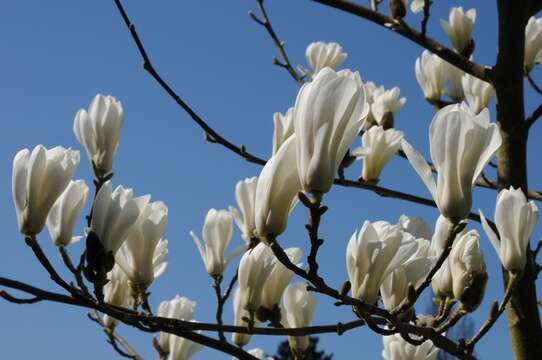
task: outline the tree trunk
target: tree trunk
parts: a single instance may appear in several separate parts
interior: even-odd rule
[[[525,27],[527,20],[527,9],[523,2],[504,0],[498,0],[499,24],[499,48],[493,80],[497,95],[497,121],[500,126],[503,143],[497,154],[499,188],[520,187],[527,193],[527,165],[526,150],[528,134],[528,130],[525,124],[523,85],[523,67],[525,36]],[[508,325],[513,351],[517,360],[539,359],[542,354],[542,332],[536,295],[535,276],[532,257],[529,251],[527,264],[521,279],[513,294],[507,307]],[[504,271],[504,282],[507,283],[507,275]]]

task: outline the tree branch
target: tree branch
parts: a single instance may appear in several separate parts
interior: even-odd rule
[[[527,77],[528,82],[535,91],[540,95],[542,95],[542,90],[536,83],[532,78],[530,74],[528,74]]]
[[[287,70],[291,77],[299,84],[304,84],[304,77],[298,74],[298,73],[293,67],[290,62],[284,46],[284,42],[279,39],[271,24],[264,6],[264,0],[255,0],[260,14],[261,19],[256,16],[252,11],[249,11],[249,16],[258,24],[265,28],[267,32],[271,38],[277,49],[279,53],[282,60],[276,58],[272,59],[274,64],[283,68]]]
[[[492,69],[473,62],[436,41],[430,38],[410,27],[405,22],[398,22],[378,12],[372,10],[364,6],[345,0],[312,0],[315,2],[335,8],[343,11],[366,19],[372,22],[398,34],[410,40],[437,55],[449,63],[481,80],[492,83]]]

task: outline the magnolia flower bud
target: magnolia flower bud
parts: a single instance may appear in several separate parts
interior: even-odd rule
[[[92,212],[92,218],[90,230],[95,233],[103,246],[106,253],[111,252],[114,256],[124,241],[131,227],[136,221],[139,215],[139,208],[137,203],[133,196],[133,190],[118,186],[113,192],[111,181],[107,181],[99,190],[94,201]]]
[[[286,142],[282,144],[279,150],[266,164],[259,175],[256,189],[255,202],[255,223],[257,236],[263,239],[279,235],[286,229],[288,217],[291,210],[297,202],[297,194],[301,189],[296,164],[296,145],[295,141],[296,135],[292,135]]]
[[[400,98],[400,91],[399,87],[394,87],[375,96],[371,105],[371,111],[378,125],[382,126],[386,129],[392,128],[394,124],[393,120],[394,116],[403,106],[407,102],[405,97]]]
[[[453,287],[451,270],[448,257],[434,275],[431,283],[434,294],[436,298],[440,299],[453,298]],[[435,224],[435,231],[431,243],[430,253],[432,256],[439,257],[445,249],[449,231],[449,223],[448,219],[441,215],[440,215]]]
[[[331,187],[339,166],[349,147],[361,129],[366,115],[369,109],[366,103],[364,89],[359,80],[359,74],[346,71],[338,73],[329,68],[325,68],[317,74],[312,82],[304,84],[300,90],[297,97],[294,112],[295,139],[297,150],[297,165],[300,181],[304,191],[321,194],[328,192]]]
[[[427,50],[424,50],[421,57],[417,58],[415,65],[415,72],[416,78],[424,94],[424,97],[429,100],[439,100],[445,91],[446,73],[447,66],[444,60],[436,55],[431,53]]]
[[[402,147],[408,159],[431,193],[442,215],[450,219],[465,219],[469,214],[472,203],[472,187],[476,180],[491,157],[500,146],[502,141],[497,125],[489,123],[489,112],[487,108],[477,115],[470,114],[463,105],[450,105],[437,112],[430,126],[430,151],[432,160],[437,173],[437,183],[435,184],[431,169],[425,160],[406,140],[402,140]]]
[[[385,92],[385,88],[382,86],[377,87],[374,83],[369,81],[363,85],[364,87],[367,103],[367,105],[371,108],[374,101],[381,94]],[[367,115],[364,123],[363,128],[367,130],[371,127],[377,125],[377,123],[373,113],[371,109],[370,109]]]
[[[394,129],[384,130],[382,126],[373,126],[362,135],[362,146],[352,151],[352,155],[363,160],[363,164],[362,177],[364,182],[376,184],[379,180],[380,174],[385,166],[397,152],[401,145],[401,141],[403,138],[403,133]]]
[[[136,198],[135,201],[139,210],[139,215],[135,223],[130,229],[122,246],[116,254],[115,259],[118,264],[125,273],[130,281],[135,295],[144,294],[146,290],[156,277],[160,276],[166,270],[167,264],[166,260],[168,252],[167,245],[167,240],[161,240],[167,224],[168,216],[168,209],[163,202],[149,202],[151,196],[147,195]]]
[[[172,319],[176,319],[188,321],[192,320],[194,312],[196,306],[196,302],[176,294],[174,299],[167,301],[162,301],[159,305],[157,312],[158,316]],[[170,346],[170,334],[165,332],[160,332],[158,343],[162,351],[166,353],[169,352]]]
[[[471,113],[475,115],[481,112],[484,108],[488,107],[490,101],[492,97],[496,96],[495,90],[491,84],[474,77],[469,74],[465,73],[462,79],[462,86],[464,94],[469,106]]]
[[[293,275],[292,271],[288,269],[275,257],[273,260],[273,268],[269,276],[265,282],[262,292],[262,297],[261,306],[269,310],[273,310],[279,303],[283,293],[286,287],[290,281]],[[302,255],[302,250],[298,248],[289,248],[284,250],[285,252],[292,263],[302,266],[298,263]]]
[[[203,345],[199,344],[187,339],[175,335],[171,335],[170,339],[170,343],[169,354],[168,360],[188,360],[197,352],[203,349]],[[201,333],[201,331],[196,331],[197,334]]]
[[[307,291],[307,285],[302,283],[298,283],[296,284],[291,284],[285,289],[283,299],[284,303],[283,320],[283,325],[288,328],[293,328],[306,327],[310,325],[313,319],[316,302],[316,300],[313,294]],[[309,336],[289,336],[288,340],[290,347],[296,358],[302,359],[305,351],[309,345]]]
[[[226,259],[224,257],[225,249],[231,241],[233,228],[232,215],[228,210],[222,210],[210,209],[205,218],[202,233],[204,243],[204,247],[197,235],[192,230],[190,233],[199,251],[204,263],[206,270],[211,277],[221,277],[225,269],[229,262],[240,250],[238,249]]]
[[[432,234],[429,226],[422,217],[409,216],[404,214],[399,217],[398,224],[402,230],[410,234],[416,238],[429,239],[431,238]]]
[[[125,306],[129,306],[129,300],[130,286],[127,277],[117,264],[108,274],[107,277],[109,281],[104,285],[104,302],[110,304],[123,307]],[[117,323],[116,319],[105,314],[103,318],[104,325],[109,329],[114,329]]]
[[[13,161],[12,184],[12,194],[16,211],[18,224],[20,232],[26,235],[35,235],[42,231],[50,210],[57,199],[65,189],[74,173],[79,161],[79,152],[59,146],[48,150],[43,145],[38,145],[31,152],[27,149],[23,149],[16,154]]]
[[[470,312],[475,310],[479,305],[483,298],[487,281],[487,273],[483,255],[479,243],[479,235],[476,230],[472,230],[464,234],[458,236],[454,242],[449,258],[452,276],[454,297],[462,303],[463,309]]]
[[[281,145],[294,133],[293,114],[294,108],[290,107],[284,115],[278,112],[274,113],[273,118],[274,125],[273,144],[273,155],[276,154]]]
[[[320,42],[313,42],[306,48],[306,60],[313,69],[313,77],[317,75],[319,71],[326,67],[336,69],[347,57],[347,53],[343,52],[341,46],[337,43],[332,42],[328,43]]]
[[[417,250],[417,243],[413,241],[403,247],[402,246],[403,233],[397,225],[382,224],[365,221],[360,231],[353,234],[347,246],[346,261],[353,297],[357,298],[370,304],[375,304],[378,299],[378,291],[381,285],[388,275],[396,268],[398,264],[404,263]]]
[[[89,189],[83,180],[70,181],[68,185],[64,191],[56,201],[51,209],[47,218],[46,222],[51,238],[56,246],[66,246],[79,240],[82,236],[73,236],[73,232],[77,218],[86,202]]]
[[[248,245],[250,242],[251,238],[255,236],[254,233],[256,227],[254,215],[255,213],[255,200],[258,177],[252,177],[241,180],[236,184],[235,193],[237,202],[240,212],[234,207],[230,206],[229,209],[239,229],[241,230],[243,238]]]
[[[384,307],[390,311],[401,305],[404,299],[407,298],[409,285],[413,285],[416,289],[423,281],[432,267],[434,258],[430,258],[425,256],[410,259],[403,264],[399,264],[384,281],[380,287],[380,291]]]
[[[241,287],[237,287],[233,295],[234,326],[247,326],[247,322],[243,319],[249,319],[251,315],[249,313],[244,307],[243,300],[244,296],[243,291]],[[232,333],[232,341],[236,346],[242,347],[249,343],[249,342],[253,334],[239,333]],[[254,318],[254,326],[258,326],[259,322],[257,318]]]
[[[382,354],[384,360],[436,360],[438,355],[438,348],[434,347],[431,341],[428,340],[418,346],[413,345],[405,341],[400,334],[393,334],[393,335],[382,337],[384,347]]]
[[[535,18],[534,16],[529,18],[528,22],[525,29],[525,41],[524,64],[524,70],[527,75],[530,72],[534,66],[535,63],[542,63],[542,18]]]
[[[496,251],[504,268],[511,272],[516,273],[522,272],[526,265],[529,239],[533,231],[538,219],[538,209],[536,205],[532,200],[528,202],[526,197],[520,188],[516,189],[510,187],[499,192],[496,202],[495,219],[500,239],[488,223],[482,211],[479,212],[483,227],[489,239]]]
[[[242,295],[241,299],[242,307],[252,314],[261,306],[263,289],[266,281],[270,275],[274,265],[275,257],[271,249],[265,243],[259,243],[256,247],[244,253],[240,261],[238,272],[238,280]]]
[[[123,111],[121,103],[111,96],[106,96],[99,94],[94,97],[89,107],[88,111],[82,109],[77,112],[74,122],[74,132],[77,139],[86,150],[89,158],[94,168],[98,175],[103,175],[109,172],[112,168],[113,158],[118,146],[120,133],[123,123]]]
[[[465,13],[462,7],[451,7],[449,15],[449,21],[441,20],[441,26],[446,33],[454,49],[460,54],[468,58],[471,54],[473,50],[473,43],[471,36],[472,29],[476,19],[476,9],[472,8]]]

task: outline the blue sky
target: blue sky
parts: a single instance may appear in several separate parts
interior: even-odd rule
[[[188,231],[200,231],[207,209],[234,205],[234,186],[240,178],[257,175],[260,169],[218,146],[204,142],[202,132],[141,68],[141,61],[112,1],[30,1],[5,2],[0,17],[0,100],[0,116],[4,129],[0,136],[0,200],[4,205],[0,210],[0,225],[4,232],[3,250],[0,254],[0,274],[57,291],[24,244],[18,231],[11,196],[11,165],[14,154],[23,147],[63,145],[81,149],[72,132],[73,117],[79,108],[86,107],[96,93],[112,94],[122,102],[125,112],[125,123],[114,167],[114,183],[134,188],[136,195],[149,193],[169,206],[169,269],[150,287],[152,307],[178,293],[198,301],[195,318],[202,321],[214,320],[214,297],[211,285]],[[285,111],[294,101],[298,88],[285,71],[271,64],[275,49],[264,31],[247,16],[248,9],[255,9],[254,1],[191,1],[131,1],[126,6],[159,72],[198,113],[228,139],[265,158],[271,154],[272,112]],[[360,19],[307,1],[266,1],[272,23],[283,40],[293,63],[305,65],[304,49],[312,41],[338,41],[349,55],[343,66],[360,71],[362,78],[388,87],[399,86],[408,103],[396,118],[396,125],[419,150],[428,155],[427,128],[433,114],[430,106],[424,101],[414,75],[414,62],[423,50],[392,33]],[[100,330],[87,319],[84,310],[48,303],[23,306],[0,302],[0,343],[3,358],[95,359],[116,357]],[[322,220],[321,233],[326,242],[320,253],[321,271],[336,288],[347,278],[344,262],[345,247],[350,235],[365,219],[395,222],[402,213],[424,217],[431,225],[439,214],[433,209],[381,197],[365,191],[338,187],[324,198],[330,209]],[[330,335],[321,337],[321,345],[337,359],[380,359],[381,339],[364,328],[339,336]],[[477,45],[474,60],[493,65],[497,47],[496,9],[488,1],[468,1],[466,6],[479,9],[474,35]],[[428,197],[428,192],[405,160],[395,159],[383,172],[381,185]],[[478,327],[486,317],[488,303],[502,296],[500,265],[484,234],[483,242],[490,278],[485,301],[473,317]],[[504,316],[479,344],[478,353],[498,359],[511,359]],[[280,241],[286,246],[308,247],[303,225],[307,215],[300,206],[293,212],[289,228]],[[354,317],[348,308],[334,308],[331,301],[319,297],[315,324],[342,322]],[[118,329],[145,358],[155,358],[149,336],[122,326]],[[432,12],[429,31],[436,39],[448,43],[438,22],[456,2],[441,1]],[[477,189],[474,207],[493,217],[494,192]],[[259,346],[272,353],[281,339],[255,337],[249,347]],[[60,270],[61,264],[46,231],[38,239]],[[91,181],[91,172],[84,152],[76,177]],[[208,349],[197,354],[194,359],[223,359],[228,357]],[[530,182],[535,189],[542,170],[531,167]],[[358,178],[361,164],[357,163],[346,172],[350,178]],[[538,104],[535,95],[528,95],[527,111]],[[529,145],[530,164],[541,146]],[[74,257],[82,251],[82,243],[69,248]],[[410,14],[406,20],[417,26],[421,18]],[[231,303],[227,303],[225,320],[231,322]],[[540,137],[540,126],[535,126],[530,139]],[[231,243],[242,243],[237,230]],[[532,75],[540,80],[540,69]]]

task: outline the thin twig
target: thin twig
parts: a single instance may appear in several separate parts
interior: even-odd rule
[[[525,124],[528,130],[542,115],[542,104],[540,104],[526,119]]]
[[[528,82],[535,91],[540,95],[542,95],[542,90],[536,83],[528,73],[527,78]]]
[[[268,16],[262,0],[255,0],[258,8],[261,19],[256,16],[252,11],[249,11],[249,16],[258,24],[265,28],[267,32],[271,38],[277,49],[280,55],[281,60],[274,58],[273,61],[274,64],[283,68],[287,70],[291,77],[299,84],[303,84],[304,80],[303,76],[298,74],[298,73],[291,64],[287,54],[284,46],[284,42],[279,39],[274,29],[273,28]]]
[[[83,280],[82,275],[82,268],[81,264],[77,267],[74,266],[69,255],[64,246],[58,246],[59,252],[64,263],[69,270],[74,276],[77,284],[80,290],[88,297],[90,294],[88,289]]]
[[[426,38],[427,30],[427,25],[429,20],[430,14],[430,8],[432,4],[432,0],[424,0],[423,13],[423,18],[421,22],[421,35]]]

